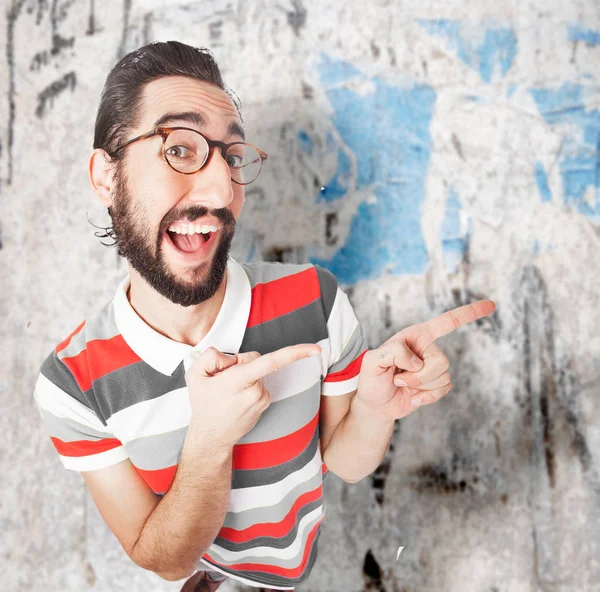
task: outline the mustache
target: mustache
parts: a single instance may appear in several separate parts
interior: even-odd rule
[[[193,222],[208,215],[214,216],[222,222],[224,226],[232,229],[236,226],[236,221],[231,212],[228,208],[223,208],[210,210],[203,206],[193,206],[183,212],[177,213],[168,220],[165,224],[165,228],[167,228],[174,222],[183,218],[187,219],[189,222]]]

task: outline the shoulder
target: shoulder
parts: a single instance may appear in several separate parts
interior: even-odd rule
[[[311,263],[299,264],[294,264],[275,262],[254,262],[241,264],[249,278],[252,288],[260,284],[273,282],[279,280],[287,280],[297,279],[298,281],[307,280],[310,276],[318,281],[320,286],[329,292],[333,289],[334,293],[337,286],[337,281],[334,275],[329,271],[319,265]]]
[[[292,264],[276,262],[255,262],[251,263],[246,263],[242,265],[250,281],[252,288],[258,285],[274,282],[280,280],[284,281],[288,280],[297,279],[297,280],[308,277],[315,266],[311,263],[301,264]]]
[[[91,343],[118,334],[112,304],[108,303],[97,312],[81,321],[47,356],[42,365],[41,372],[44,376],[62,388],[67,392],[74,395],[75,386],[83,393],[91,387],[91,377],[89,371],[89,359],[94,353],[94,349],[87,346]]]

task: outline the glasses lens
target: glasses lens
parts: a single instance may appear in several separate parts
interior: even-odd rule
[[[208,145],[202,136],[195,132],[187,130],[174,130],[168,136],[165,145],[165,155],[170,165],[175,169],[183,173],[190,173],[199,169],[206,160],[208,152]]]
[[[253,146],[246,144],[235,144],[230,146],[226,153],[226,160],[230,167],[232,179],[236,182],[244,185],[250,183],[256,179],[261,171],[262,161],[260,154]]]

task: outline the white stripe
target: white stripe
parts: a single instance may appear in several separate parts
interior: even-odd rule
[[[304,548],[309,532],[323,515],[322,510],[323,506],[319,506],[302,518],[298,526],[298,533],[293,543],[282,549],[264,546],[256,547],[242,551],[231,551],[213,543],[208,549],[208,553],[217,557],[223,562],[237,563],[243,561],[248,557],[264,557],[270,559],[264,563],[271,565],[277,565],[276,560],[288,560],[293,559],[299,556],[299,562],[301,561]]]
[[[282,400],[296,395],[307,390],[317,382],[322,372],[321,360],[322,354],[321,357],[313,356],[301,359],[293,363],[287,365],[275,372],[264,377],[263,382],[264,386],[270,393],[272,402]],[[322,345],[323,341],[318,344]]]
[[[295,488],[300,484],[307,482],[317,473],[322,471],[322,461],[319,446],[314,456],[303,468],[280,481],[272,484],[262,486],[248,487],[241,489],[233,489],[230,493],[229,503],[227,511],[235,513],[257,508],[262,507],[270,507],[279,503]]]
[[[58,454],[60,459],[66,469],[78,471],[91,471],[110,466],[118,463],[128,458],[128,456],[123,446],[119,447],[99,453],[82,457],[69,457]]]
[[[322,382],[321,395],[332,396],[343,395],[352,392],[357,389],[359,376],[357,375],[356,377],[348,379],[343,381],[333,382]]]
[[[188,388],[182,387],[150,400],[139,402],[113,414],[107,421],[109,428],[124,444],[138,438],[166,433],[189,426],[191,418],[191,411]],[[295,396],[313,386],[319,379],[319,375],[326,373],[321,364],[325,357],[326,341],[318,342],[324,349],[324,355],[309,357],[288,365],[263,379],[264,385],[271,395],[272,402]]]
[[[169,432],[178,429],[189,426],[191,415],[191,410],[187,386],[174,390],[154,399],[140,402],[130,406],[112,415],[107,421],[109,428],[118,435],[121,442],[126,443],[137,438],[156,435]]]
[[[93,411],[85,406],[74,398],[66,393],[48,379],[42,374],[40,374],[37,381],[34,392],[34,398],[38,406],[60,418],[68,418],[82,425],[90,428],[112,437],[112,435],[101,422]]]
[[[346,294],[338,287],[335,300],[327,323],[327,327],[331,350],[328,368],[337,363],[341,358],[344,350],[349,341],[359,324]]]

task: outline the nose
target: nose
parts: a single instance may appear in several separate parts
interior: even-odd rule
[[[212,146],[209,150],[208,159],[203,168],[189,176],[193,178],[194,187],[190,193],[190,200],[196,203],[200,203],[211,209],[218,209],[227,207],[234,199],[233,183],[229,166],[225,160],[220,149]]]

